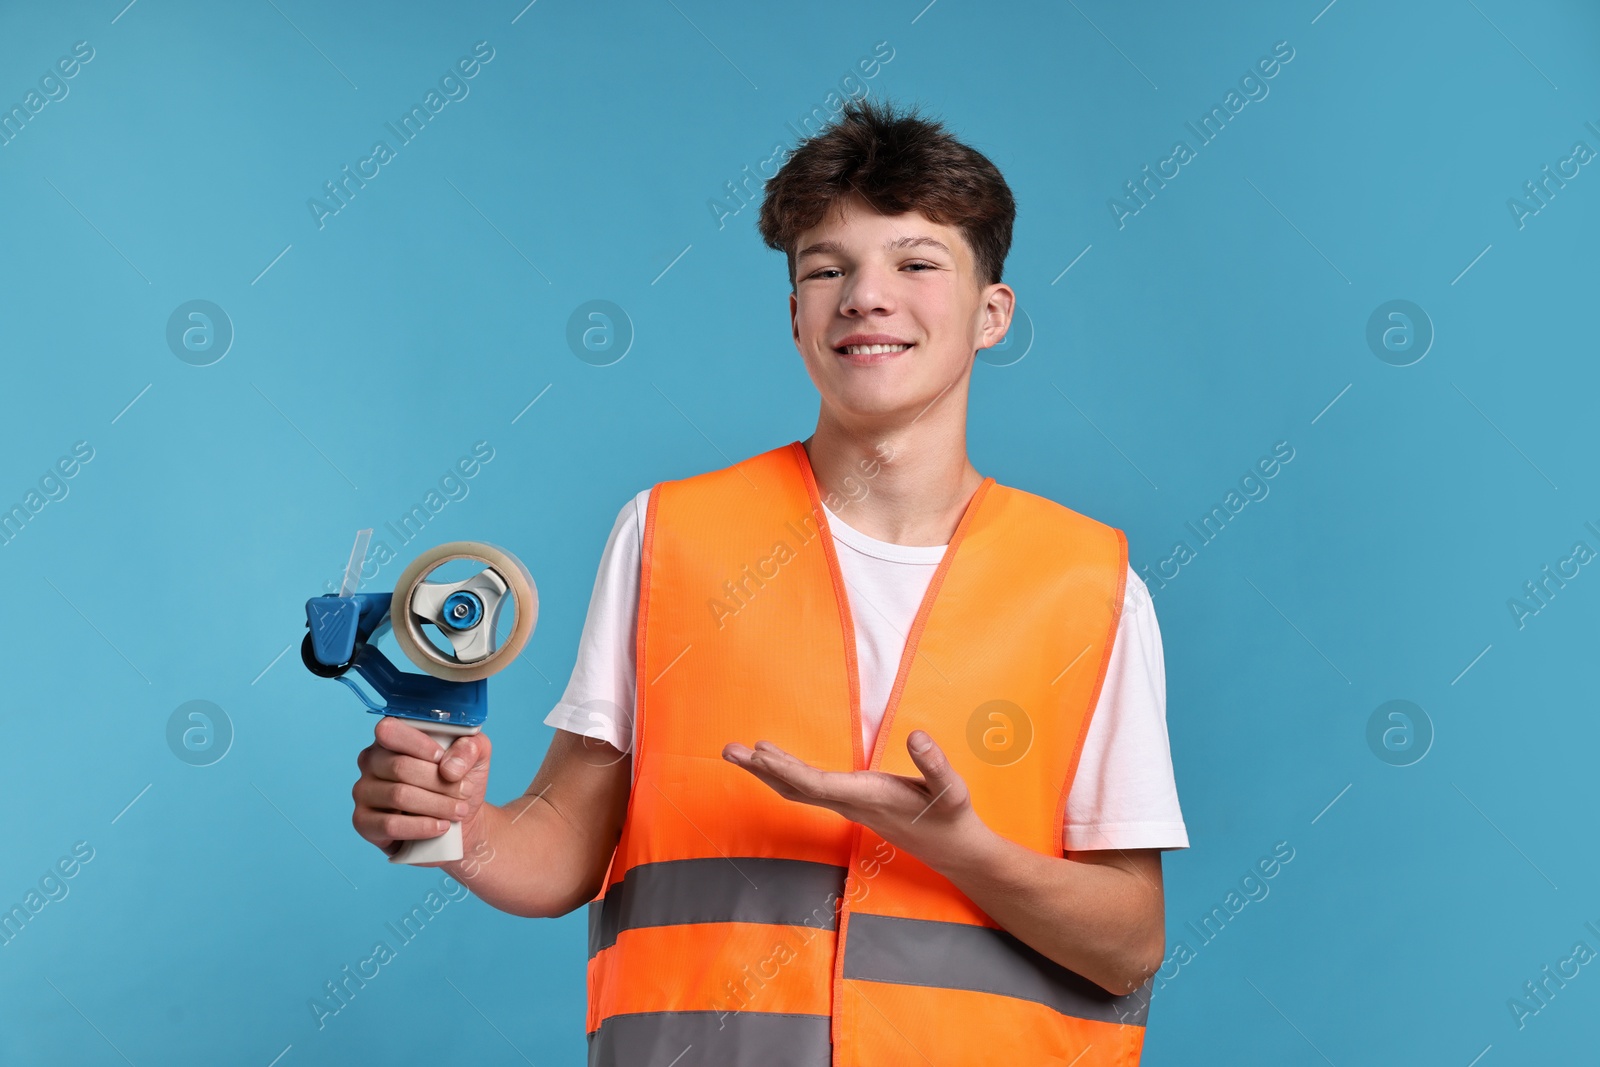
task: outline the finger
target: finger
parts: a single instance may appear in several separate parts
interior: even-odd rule
[[[358,805],[378,810],[456,820],[466,817],[470,810],[469,802],[461,798],[442,794],[418,786],[363,778],[352,788],[352,796]]]
[[[746,761],[752,769],[758,769],[810,795],[818,795],[816,791],[818,772],[797,758],[790,755],[769,742],[759,740]]]
[[[749,769],[763,772],[787,785],[804,799],[824,805],[841,807],[869,802],[875,783],[869,777],[851,772],[826,771],[814,767],[766,742],[759,742],[748,762]]]
[[[723,758],[753,775],[786,799],[811,801],[815,799],[803,794],[785,778],[777,775],[771,766],[756,761],[757,752],[736,742],[729,742],[722,751]],[[758,742],[758,748],[777,751],[770,743]]]
[[[395,841],[382,833],[381,829],[377,828],[372,817],[372,810],[356,804],[353,809],[351,822],[359,836],[388,853]]]
[[[382,715],[374,729],[376,741],[384,748],[430,762],[439,762],[444,755],[442,747],[418,728],[408,725],[395,716]]]
[[[784,799],[817,805],[825,806],[821,800],[803,792],[788,781],[769,772],[754,764],[742,764],[742,768],[765,784]]]
[[[733,756],[735,762],[745,762],[758,752],[777,755],[788,756],[786,752],[770,742],[762,740],[757,742],[754,750],[736,742],[731,742],[724,746],[723,753],[725,757]],[[790,760],[795,758],[789,755]]]
[[[363,778],[395,782],[401,782],[452,795],[461,795],[461,784],[442,778],[438,764],[379,748],[369,756]]]
[[[372,809],[362,808],[357,810],[353,822],[358,833],[370,842],[385,847],[381,842],[434,838],[445,832],[449,827],[448,821],[432,817],[377,811]]]
[[[764,757],[767,764],[776,767],[786,767],[798,773],[804,770],[817,770],[807,763],[770,742],[763,740],[757,742],[755,748],[751,752],[751,759],[758,755]]]

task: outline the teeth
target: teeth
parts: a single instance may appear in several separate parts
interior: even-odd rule
[[[845,346],[845,350],[848,354],[857,355],[863,355],[880,354],[906,351],[911,345],[907,344],[877,344],[875,345],[857,345]]]

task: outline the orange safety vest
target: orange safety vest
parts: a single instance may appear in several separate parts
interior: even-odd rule
[[[872,753],[862,748],[855,638],[846,590],[807,453],[798,440],[723,469],[653,486],[643,536],[637,635],[634,777],[624,824],[601,894],[589,904],[588,1033],[590,1067],[885,1067],[889,1065],[1136,1065],[1142,1049],[1149,988],[1116,997],[1005,932],[947,879],[858,823],[815,805],[789,801],[719,754],[726,743],[766,739],[817,768],[919,775],[905,747],[912,728],[927,730],[968,785],[976,813],[997,833],[1046,855],[1061,857],[1064,807],[1114,640],[1127,571],[1123,533],[1038,496],[984,479],[971,498],[918,609]]]

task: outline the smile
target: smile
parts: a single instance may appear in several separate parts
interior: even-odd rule
[[[913,345],[909,344],[870,344],[868,345],[847,345],[835,350],[841,353],[854,356],[864,356],[890,354],[896,354],[907,350]]]
[[[913,347],[908,344],[847,344],[834,350],[834,354],[852,364],[858,366],[869,366],[878,363],[887,363]]]

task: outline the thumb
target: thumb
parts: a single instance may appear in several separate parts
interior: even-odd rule
[[[441,760],[439,770],[440,777],[448,782],[462,782],[463,795],[471,795],[475,787],[481,793],[486,780],[492,746],[487,735],[481,733],[458,738],[448,747]]]
[[[968,797],[964,781],[955,770],[941,749],[924,730],[912,730],[907,739],[907,748],[913,763],[923,775],[932,791],[942,805],[963,804]]]

